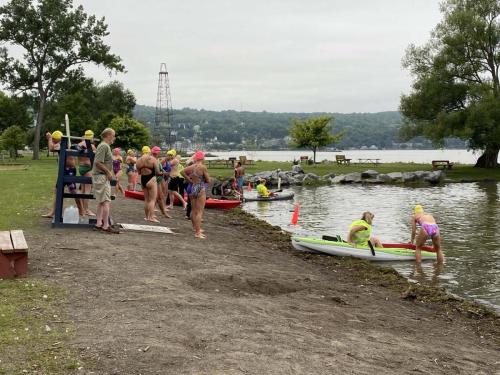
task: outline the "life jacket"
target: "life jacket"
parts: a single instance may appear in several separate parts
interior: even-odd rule
[[[360,245],[367,246],[372,232],[372,226],[369,224],[364,220],[356,220],[350,224],[349,229],[350,231],[353,227],[358,226],[362,226],[366,228],[365,230],[355,232],[352,237],[353,241],[357,244]]]

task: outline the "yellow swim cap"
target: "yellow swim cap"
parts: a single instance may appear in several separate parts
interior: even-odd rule
[[[168,151],[167,154],[167,155],[176,156],[176,150],[172,149]]]
[[[93,131],[89,129],[90,130],[86,130],[84,134],[84,138],[92,139],[94,137],[94,133]]]
[[[128,151],[127,149],[127,154],[129,154],[129,155],[134,153],[135,152],[131,149],[129,149]]]
[[[142,153],[144,154],[151,153],[151,150],[149,146],[143,146],[142,149]]]
[[[414,209],[415,214],[419,214],[424,212],[422,211],[424,211],[422,206],[420,205],[416,205]]]
[[[51,136],[53,140],[58,141],[60,141],[63,135],[63,133],[61,131],[57,130],[53,132]]]

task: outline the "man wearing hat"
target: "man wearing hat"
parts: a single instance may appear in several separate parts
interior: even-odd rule
[[[92,177],[92,165],[91,161],[89,157],[82,156],[78,158],[79,169],[78,167],[80,176]],[[95,152],[97,147],[93,144],[94,132],[89,129],[85,131],[83,138],[84,138],[78,145],[79,150],[86,150],[87,147],[86,142],[87,138],[91,143],[92,151]],[[93,212],[89,210],[89,200],[83,198],[82,203],[82,215],[95,216]],[[92,184],[80,184],[81,194],[90,194],[92,189]]]

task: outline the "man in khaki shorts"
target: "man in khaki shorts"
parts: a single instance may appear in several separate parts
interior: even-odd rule
[[[105,128],[101,134],[102,141],[98,146],[95,153],[94,161],[92,171],[92,178],[94,193],[98,206],[96,216],[96,222],[95,229],[104,231],[110,233],[119,233],[119,231],[109,225],[110,208],[111,198],[111,186],[110,182],[113,178],[112,171],[112,154],[110,146],[115,141],[115,131],[110,128]]]

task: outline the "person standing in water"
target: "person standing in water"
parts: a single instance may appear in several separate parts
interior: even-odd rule
[[[369,246],[368,241],[375,247],[383,247],[381,241],[376,237],[372,236],[372,224],[374,216],[375,215],[368,211],[363,213],[361,219],[353,222],[350,224],[347,240],[348,243],[355,247],[360,246],[366,247]]]
[[[243,181],[245,173],[244,169],[242,166],[242,162],[238,161],[235,168],[234,173],[235,184],[234,184],[241,198],[242,196],[243,198]]]
[[[427,239],[431,238],[433,246],[436,251],[438,264],[442,264],[444,261],[444,255],[441,248],[441,240],[440,231],[435,219],[431,214],[425,213],[421,205],[416,205],[411,220],[411,243],[413,244],[416,238],[415,246],[416,244],[415,256],[417,264],[421,262],[421,249],[424,245]],[[417,226],[421,226],[418,235],[416,235],[417,230]]]
[[[151,151],[149,146],[144,146],[142,149],[142,156],[137,161],[136,165],[141,178],[141,184],[144,194],[144,200],[145,220],[157,223],[159,223],[158,219],[154,214],[154,210],[157,197],[157,192],[158,186],[156,178],[160,173],[157,160],[151,155]]]
[[[194,164],[182,170],[181,173],[185,179],[189,182],[188,189],[188,193],[192,206],[191,219],[196,238],[204,239],[206,237],[202,228],[201,227],[206,198],[206,185],[209,181],[209,177],[207,168],[203,163],[205,155],[203,151],[198,151],[193,155]]]

